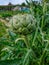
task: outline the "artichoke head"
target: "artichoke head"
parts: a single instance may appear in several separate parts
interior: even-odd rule
[[[31,33],[35,30],[36,26],[36,21],[34,17],[35,16],[33,16],[30,14],[22,14],[24,15],[20,14],[16,14],[18,15],[13,16],[10,20],[11,27],[12,29],[15,33],[24,34],[30,34]]]

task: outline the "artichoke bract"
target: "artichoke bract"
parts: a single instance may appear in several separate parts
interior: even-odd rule
[[[35,29],[36,25],[36,21],[34,17],[35,16],[33,16],[30,14],[22,14],[24,15],[20,14],[16,14],[18,15],[13,16],[10,21],[11,25],[12,28],[14,32],[21,34],[28,34],[32,33]]]

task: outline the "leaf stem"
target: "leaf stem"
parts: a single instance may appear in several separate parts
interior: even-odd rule
[[[46,55],[46,50],[49,44],[49,42],[47,42],[46,46],[41,57],[40,56],[40,60],[39,65],[40,65],[44,64],[42,63],[44,59],[45,53]]]

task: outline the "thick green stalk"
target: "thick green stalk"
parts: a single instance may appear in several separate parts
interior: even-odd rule
[[[33,47],[38,34],[38,32],[40,21],[39,17],[35,20],[37,20],[37,27],[35,33],[32,44]]]
[[[27,61],[28,61],[27,63],[29,63],[29,60],[28,62],[29,56],[32,50],[30,49],[29,48],[25,56],[23,63],[23,65],[26,65],[26,60]]]
[[[38,31],[38,27],[37,27],[34,37],[32,45],[33,46],[37,37]]]
[[[47,48],[49,44],[49,42],[47,42],[45,49],[43,51],[42,55],[40,59],[39,65],[42,65],[43,63],[44,58],[46,53]]]
[[[44,24],[45,20],[44,22],[44,16],[46,15],[47,9],[46,3],[45,0],[43,0],[43,5],[42,3],[43,9],[43,13],[42,17],[41,28],[43,31]]]
[[[16,43],[21,40],[22,42],[23,40],[27,48],[29,48],[29,41],[27,37],[28,36],[23,35],[22,37],[21,35],[21,38],[16,39],[15,42]]]

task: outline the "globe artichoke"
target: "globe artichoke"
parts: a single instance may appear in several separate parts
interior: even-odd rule
[[[22,14],[24,15],[20,14],[16,14],[18,15],[13,16],[10,21],[12,29],[17,33],[22,34],[27,34],[32,33],[35,29],[36,25],[35,27],[36,24],[36,21],[34,17],[35,16],[33,16],[30,14]]]

